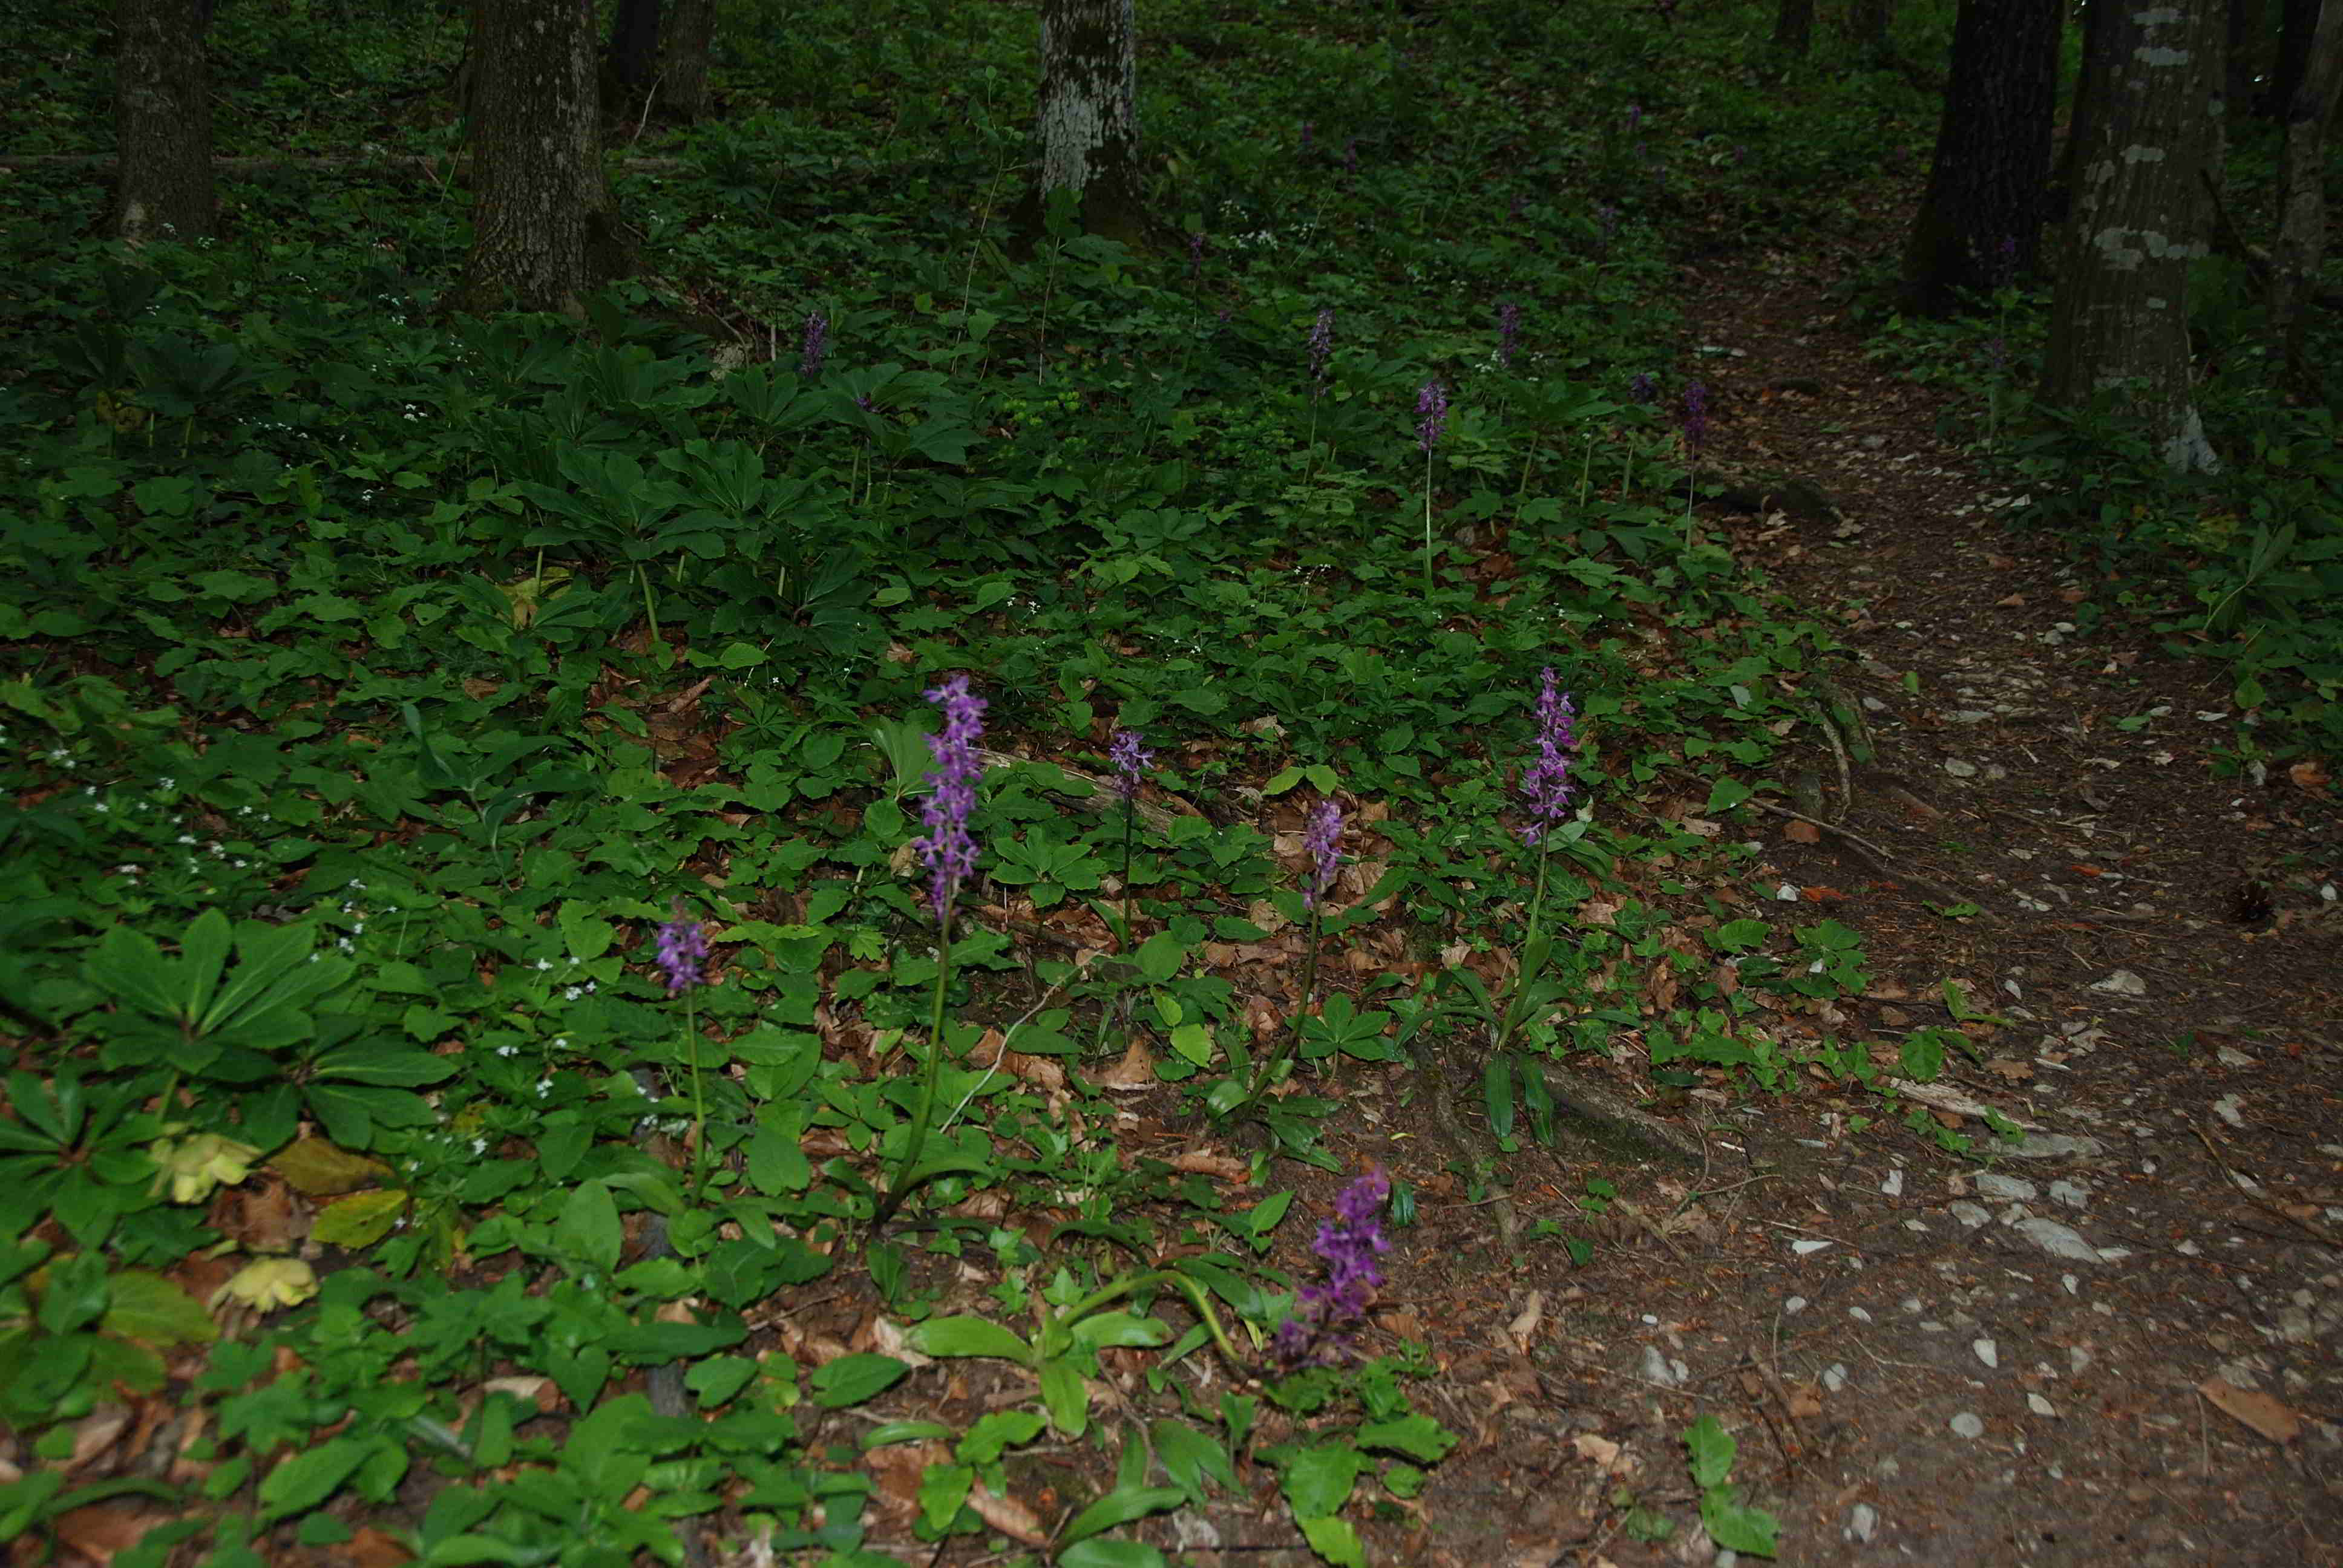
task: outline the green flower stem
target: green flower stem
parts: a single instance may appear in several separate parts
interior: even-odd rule
[[[1525,969],[1517,970],[1513,991],[1501,1019],[1492,1020],[1494,1035],[1493,1051],[1503,1051],[1525,1020],[1526,999],[1535,976]],[[1528,920],[1525,946],[1537,941],[1551,860],[1551,826],[1541,834],[1537,877]]]
[[[1424,593],[1428,602],[1433,588],[1433,478],[1434,456],[1428,448],[1426,456],[1424,557]]]
[[[691,1082],[694,1113],[692,1193],[694,1202],[704,1201],[707,1188],[707,1142],[705,1104],[700,1059],[700,1038],[696,1020],[696,1009],[688,992],[686,1000],[688,1063]]]
[[[932,1000],[929,1050],[923,1070],[920,1098],[910,1136],[894,1179],[873,1215],[871,1228],[874,1232],[882,1228],[899,1210],[908,1191],[906,1184],[922,1154],[933,1117],[944,1039],[944,1019],[949,968],[950,907],[948,902],[940,923],[936,983]]]

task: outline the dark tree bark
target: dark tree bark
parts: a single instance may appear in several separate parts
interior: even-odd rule
[[[2343,0],[2325,0],[2285,123],[2285,142],[2281,163],[2280,228],[2273,254],[2271,312],[2285,363],[2298,377],[2303,373],[2303,343],[2308,307],[2325,256],[2328,214],[2323,177],[2330,128],[2343,76]]]
[[[1779,0],[1771,47],[1778,54],[1787,58],[1804,58],[1810,50],[1814,14],[1814,0]]]
[[[2242,115],[2251,112],[2255,98],[2253,84],[2262,63],[2268,57],[2262,37],[2265,17],[2263,0],[2227,0],[2224,99],[2230,115]]]
[[[1850,20],[1851,33],[1860,51],[1873,62],[1884,61],[1891,58],[1890,26],[1892,20],[1892,0],[1855,0]]]
[[[1017,217],[1028,236],[1040,234],[1046,199],[1061,188],[1076,194],[1084,231],[1141,245],[1148,225],[1141,190],[1136,106],[1136,29],[1133,0],[1042,0],[1041,82],[1038,116],[1041,165]]]
[[[627,95],[640,95],[658,75],[662,16],[660,0],[618,0],[606,55],[616,84]]]
[[[691,123],[704,116],[709,111],[709,68],[716,22],[715,0],[671,0],[662,35],[663,96],[666,115],[678,122]]]
[[[2268,88],[2258,107],[2264,117],[2283,120],[2299,95],[2304,74],[2310,58],[2321,8],[2320,0],[2282,0],[2278,42]]]
[[[1906,308],[1934,316],[1949,312],[1964,289],[1982,293],[2036,271],[2049,161],[2057,56],[2063,24],[2063,0],[1962,0],[1956,25],[1950,78],[1926,192],[1905,250],[1903,282]]]
[[[2084,75],[2089,81],[2087,122],[2077,132],[2072,211],[2064,235],[2044,390],[2052,403],[2080,407],[2108,388],[2124,387],[2127,412],[2147,429],[2167,466],[2183,472],[2217,467],[2194,406],[2185,301],[2188,262],[2205,252],[2199,228],[2204,210],[2199,180],[2209,136],[2202,110],[2217,68],[2223,21],[2217,0],[2176,0],[2157,8],[2094,5]]]
[[[455,302],[458,309],[483,314],[504,308],[552,311],[583,317],[585,298],[601,285],[631,270],[631,246],[615,211],[601,165],[598,96],[592,34],[592,0],[476,0],[473,52],[478,64],[471,121],[476,191],[473,241]]]
[[[120,0],[116,7],[117,36],[116,116],[120,153],[112,226],[121,238],[136,243],[164,237],[191,239],[213,234],[217,213],[211,157],[211,123],[201,15],[196,0]]]

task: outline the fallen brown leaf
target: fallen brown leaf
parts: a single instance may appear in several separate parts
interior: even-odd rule
[[[2215,1406],[2272,1442],[2282,1445],[2291,1442],[2299,1435],[2301,1425],[2299,1416],[2281,1402],[2259,1391],[2240,1389],[2216,1375],[2198,1384],[2198,1392]]]
[[[967,1501],[970,1507],[990,1526],[1029,1546],[1040,1547],[1047,1543],[1051,1533],[1042,1522],[1026,1506],[1012,1498],[993,1496],[981,1483],[972,1486]]]
[[[1100,1077],[1099,1081],[1103,1088],[1133,1091],[1151,1089],[1157,1083],[1151,1056],[1141,1040],[1134,1036],[1123,1056],[1115,1065]]]

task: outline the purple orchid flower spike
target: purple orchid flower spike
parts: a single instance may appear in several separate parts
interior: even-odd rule
[[[1524,844],[1536,845],[1550,829],[1564,820],[1570,796],[1570,770],[1578,745],[1574,729],[1575,712],[1569,694],[1560,691],[1554,668],[1544,668],[1537,710],[1539,723],[1538,759],[1523,777],[1521,787],[1534,820],[1523,832]]]
[[[941,733],[928,739],[935,767],[924,776],[931,789],[921,817],[930,832],[913,844],[931,873],[930,901],[940,923],[948,923],[952,902],[962,880],[973,872],[977,850],[968,829],[982,765],[975,746],[981,735],[985,699],[970,693],[967,676],[955,676],[924,695],[943,710],[946,720]]]
[[[672,998],[704,983],[704,966],[709,953],[700,923],[687,917],[680,896],[672,900],[673,919],[658,926],[656,936],[656,961]]]

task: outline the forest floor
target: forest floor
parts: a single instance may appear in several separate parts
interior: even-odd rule
[[[1380,1165],[1418,1191],[1416,1222],[1395,1231],[1366,1353],[1420,1341],[1438,1371],[1410,1397],[1462,1439],[1417,1498],[1362,1523],[1367,1562],[1418,1568],[1591,1568],[1734,1561],[1702,1530],[1684,1431],[1711,1415],[1737,1439],[1732,1483],[1780,1522],[1778,1561],[1811,1568],[1902,1563],[1985,1568],[2343,1563],[2343,809],[2317,765],[2224,779],[2212,766],[2237,721],[2217,668],[2167,655],[2147,632],[2077,632],[2077,606],[2109,589],[2055,541],[2003,526],[2016,493],[1938,432],[1946,397],[1874,363],[1810,246],[1688,264],[1679,294],[1692,325],[1682,374],[1711,389],[1710,461],[1730,474],[1780,476],[1790,507],[1701,512],[1745,566],[1833,625],[1855,657],[1835,681],[1870,733],[1812,746],[1794,816],[1758,810],[1760,886],[1859,930],[1868,986],[1784,1030],[1876,1041],[1946,1018],[1946,982],[1958,985],[1974,1052],[1905,1098],[1928,1106],[1947,1140],[1916,1135],[1868,1092],[1816,1073],[1772,1100],[1697,1090],[1669,1112],[1705,1150],[1689,1167],[1570,1146],[1512,1157],[1502,1199],[1468,1189],[1416,1069],[1347,1065],[1325,1143],[1352,1172]],[[1148,1525],[1159,1544],[1201,1568],[1300,1568],[1314,1563],[1262,1472],[1254,1493]],[[1521,1235],[1540,1221],[1584,1232],[1590,1177],[1618,1189],[1585,1267]],[[1132,1137],[1194,1146],[1195,1125],[1151,1095],[1129,1104]],[[1298,1208],[1324,1217],[1345,1177],[1294,1169]],[[1278,1262],[1305,1271],[1312,1221],[1281,1237]],[[843,1341],[870,1305],[842,1299],[825,1312]],[[1649,1103],[1655,1086],[1618,1065],[1615,1091]],[[1987,1129],[1988,1111],[2026,1130],[2011,1145]],[[1983,1160],[1938,1147],[1957,1132]]]
[[[1823,1021],[1842,1039],[1896,1037],[1961,982],[1979,1060],[1949,1062],[1939,1120],[1993,1149],[1986,1107],[2028,1129],[1981,1164],[1936,1151],[1823,1088],[1712,1117],[1704,1171],[1607,1173],[1650,1223],[1620,1226],[1584,1270],[1509,1251],[1488,1207],[1446,1202],[1433,1141],[1396,1136],[1353,1150],[1424,1185],[1420,1223],[1396,1239],[1387,1323],[1431,1342],[1447,1376],[1423,1406],[1466,1435],[1413,1517],[1381,1533],[1372,1560],[1468,1568],[1709,1561],[1702,1531],[1639,1542],[1626,1496],[1681,1518],[1695,1501],[1681,1433],[1703,1412],[1740,1434],[1735,1483],[1780,1518],[1782,1563],[2002,1564],[2343,1563],[2343,812],[2317,769],[2222,779],[2208,764],[2236,723],[2219,672],[2121,634],[2075,635],[2074,605],[2104,588],[2049,539],[2015,535],[1996,521],[2013,492],[1936,434],[1944,397],[1870,363],[1807,252],[1743,252],[1684,272],[1691,364],[1713,392],[1712,455],[1727,468],[1806,480],[1827,507],[1711,518],[1742,560],[1843,627],[1875,754],[1850,769],[1818,741],[1823,826],[1769,815],[1766,878],[1860,930],[1873,983]],[[1565,1153],[1543,1188],[1524,1172],[1513,1193],[1523,1216],[1573,1217],[1585,1172]],[[1345,1087],[1370,1126],[1405,1073]],[[1924,905],[1980,910],[1950,922]]]

